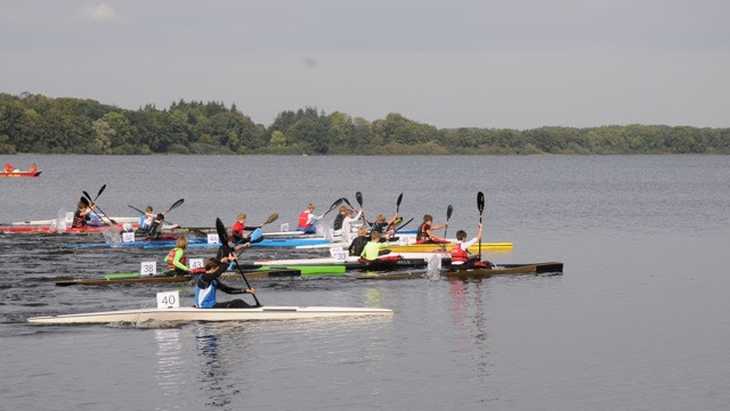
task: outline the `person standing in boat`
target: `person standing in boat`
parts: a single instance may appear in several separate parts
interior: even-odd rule
[[[188,242],[187,238],[183,235],[180,235],[176,241],[176,247],[170,250],[165,258],[165,263],[167,264],[168,272],[173,275],[186,275],[190,274],[190,269],[188,265],[188,259],[186,253]]]
[[[301,212],[298,218],[298,225],[297,230],[302,231],[307,234],[314,234],[316,231],[316,223],[323,217],[322,215],[318,216],[314,215],[315,206],[313,203],[309,203],[306,209]]]
[[[252,308],[258,306],[249,304],[241,299],[237,299],[218,303],[216,299],[217,289],[228,294],[255,294],[255,288],[237,288],[229,286],[220,281],[220,277],[226,270],[230,262],[236,259],[235,253],[229,253],[229,255],[220,259],[214,258],[210,258],[206,261],[205,268],[205,273],[196,276],[193,281],[194,286],[195,306],[202,309],[217,308]]]
[[[429,213],[423,216],[423,221],[418,230],[416,239],[418,243],[448,243],[448,240],[438,236],[433,233],[434,230],[444,229],[448,227],[448,224],[438,225],[433,225],[433,218]]]
[[[480,261],[481,256],[473,256],[469,253],[468,249],[482,240],[482,224],[479,224],[477,230],[477,236],[468,241],[467,240],[467,233],[463,230],[457,231],[456,235],[457,241],[450,253],[452,265],[477,264],[481,267],[491,267],[491,263],[488,261]]]

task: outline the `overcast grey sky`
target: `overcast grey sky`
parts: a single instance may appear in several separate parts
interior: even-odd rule
[[[0,5],[0,91],[15,93],[26,91],[51,95],[87,97],[133,109],[150,102],[162,107],[179,98],[233,102],[256,121],[269,124],[279,111],[313,105],[329,112],[337,110],[372,120],[393,112],[441,127],[471,126],[529,128],[545,125],[585,126],[634,123],[730,127],[730,1],[718,0],[581,0],[442,1],[420,0],[347,0],[191,1],[2,1]]]

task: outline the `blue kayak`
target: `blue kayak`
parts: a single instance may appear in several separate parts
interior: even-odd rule
[[[134,249],[163,249],[175,247],[175,241],[170,241],[165,240],[161,241],[139,241],[124,243],[87,243],[69,244],[65,247],[76,249],[98,249],[111,248]],[[286,238],[282,239],[264,239],[256,243],[252,243],[252,247],[269,248],[292,248],[305,245],[318,245],[327,244],[331,241],[321,238]],[[188,246],[189,249],[210,248],[219,248],[219,243],[208,244],[206,240],[190,240]]]

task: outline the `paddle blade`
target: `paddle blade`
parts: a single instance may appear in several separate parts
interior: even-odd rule
[[[403,193],[401,192],[397,198],[396,205],[396,213],[400,212],[399,211],[399,208],[402,202],[403,197]]]
[[[340,199],[343,200],[351,209],[355,209],[354,208],[348,199],[343,197],[343,198]]]
[[[480,215],[482,215],[484,210],[485,204],[485,200],[484,193],[480,191],[480,192],[477,193],[477,204],[478,210]]]
[[[90,202],[88,203],[93,203],[93,201],[88,192],[84,190],[82,191],[84,198],[85,198]]]
[[[262,225],[264,225],[272,223],[278,219],[279,217],[278,213],[272,213],[268,218]]]
[[[218,235],[220,243],[223,245],[227,245],[228,241],[228,238],[226,229],[224,223],[222,222],[220,218],[216,218],[216,231]]]
[[[184,199],[181,198],[171,205],[168,209],[164,214],[168,214],[168,213],[182,205],[184,203]]]
[[[105,191],[106,187],[106,184],[105,184],[101,186],[95,198],[95,200],[99,198],[101,194]]]
[[[128,207],[134,210],[140,214],[143,215],[146,213],[140,209],[135,207],[136,206],[128,205]]]
[[[363,205],[363,198],[362,193],[358,191],[357,193],[356,191],[356,200],[360,206],[361,209]]]
[[[453,207],[452,205],[448,205],[447,210],[446,216],[446,220],[449,221],[453,213]]]

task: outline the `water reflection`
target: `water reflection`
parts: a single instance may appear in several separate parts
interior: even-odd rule
[[[220,407],[224,409],[232,409],[231,404],[234,396],[240,393],[235,384],[234,376],[230,375],[228,367],[238,367],[238,360],[230,364],[226,360],[221,360],[220,343],[218,335],[219,329],[214,325],[210,325],[198,324],[196,331],[196,345],[197,351],[201,360],[201,367],[199,376],[200,388],[206,398],[205,406],[210,407]]]
[[[460,343],[463,345],[459,348],[465,352],[474,353],[475,376],[478,380],[489,376],[489,354],[487,326],[487,321],[484,309],[484,300],[488,294],[487,283],[480,280],[471,281],[449,280],[449,295],[451,299],[450,310],[453,324],[461,333]]]
[[[176,329],[155,329],[154,334],[155,339],[158,348],[157,353],[157,369],[155,378],[160,392],[162,395],[161,406],[156,407],[157,410],[179,409],[180,405],[177,400],[182,392],[181,388],[184,386],[184,372],[183,367],[184,363],[182,353],[182,345],[180,341],[180,330]],[[174,404],[169,406],[166,404]]]

